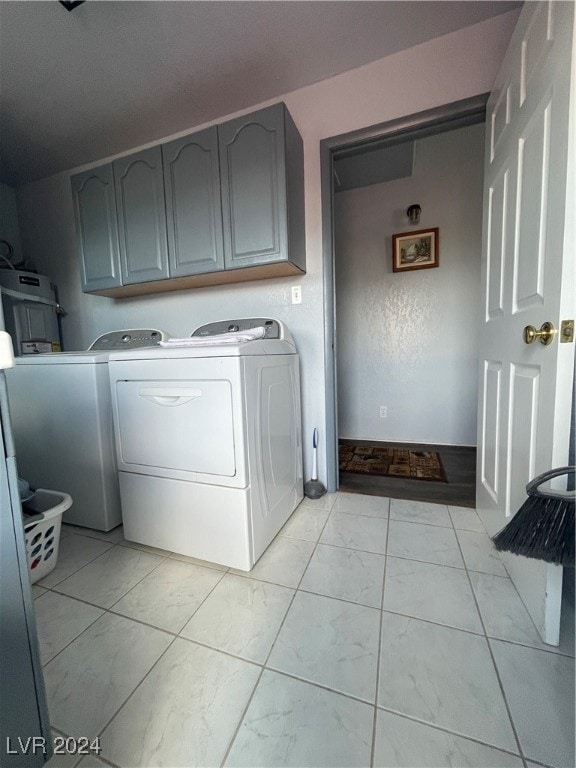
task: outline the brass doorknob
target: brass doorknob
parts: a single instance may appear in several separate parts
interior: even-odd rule
[[[533,344],[538,338],[543,345],[547,345],[551,344],[557,331],[551,322],[544,322],[538,331],[534,326],[530,325],[526,326],[523,331],[523,339],[526,344]]]

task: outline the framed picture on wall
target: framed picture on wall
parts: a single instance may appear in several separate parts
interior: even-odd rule
[[[439,263],[439,228],[431,228],[431,229],[394,234],[392,238],[393,254],[393,271],[397,272],[438,267]]]

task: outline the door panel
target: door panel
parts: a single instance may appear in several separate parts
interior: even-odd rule
[[[168,264],[165,207],[161,148],[157,146],[120,159],[114,162],[114,171],[118,217],[120,251],[124,285],[138,283],[168,277]]]
[[[224,269],[217,128],[213,127],[162,146],[165,186],[170,269],[170,277],[196,274]]]
[[[544,298],[545,237],[546,217],[542,215],[547,209],[547,194],[549,178],[549,144],[551,103],[547,100],[530,118],[518,142],[518,177],[517,210],[516,214],[517,228],[516,248],[514,258],[513,304],[512,311],[516,312],[544,304]]]
[[[122,285],[121,275],[113,171],[112,165],[110,164],[71,177],[71,183],[75,217],[78,253],[80,257],[83,290],[87,291],[105,289]]]
[[[502,367],[501,362],[487,361],[484,366],[484,380],[483,384],[484,400],[482,410],[482,431],[485,436],[481,458],[481,481],[495,503],[499,501],[499,474],[498,470],[500,453],[499,438],[501,425],[500,412]]]
[[[490,535],[496,533],[526,500],[525,485],[536,475],[553,467],[567,464],[574,355],[574,344],[560,344],[557,335],[551,346],[523,343],[523,327],[550,321],[559,329],[561,320],[573,316],[574,296],[572,255],[566,245],[572,246],[574,190],[566,181],[574,175],[574,151],[569,149],[568,136],[574,129],[574,105],[570,106],[571,66],[574,30],[574,7],[572,3],[527,3],[524,7],[487,106],[487,134],[485,172],[485,207],[483,264],[484,316],[480,333],[480,372],[477,495],[477,509]],[[545,642],[558,645],[562,568],[504,553],[503,560]]]
[[[250,115],[227,122],[218,128],[220,158],[224,236],[225,262],[227,269],[283,260],[287,258],[286,212],[287,208],[286,189],[284,108],[281,103]]]

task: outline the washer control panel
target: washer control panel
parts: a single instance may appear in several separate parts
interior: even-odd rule
[[[131,349],[156,346],[159,346],[160,341],[165,341],[170,337],[166,332],[156,329],[129,329],[109,332],[98,337],[89,347],[89,351],[116,351],[124,349]]]
[[[245,318],[214,322],[199,327],[192,333],[192,337],[204,337],[217,335],[225,333],[237,333],[260,327],[265,327],[265,339],[279,339],[283,338],[283,332],[279,321],[267,318]]]

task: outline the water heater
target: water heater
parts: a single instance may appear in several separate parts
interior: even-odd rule
[[[57,313],[58,306],[54,289],[49,279],[45,276],[30,272],[12,269],[0,269],[0,289],[4,319],[5,329],[12,337],[15,355],[36,354],[46,352],[61,352],[61,345]]]

